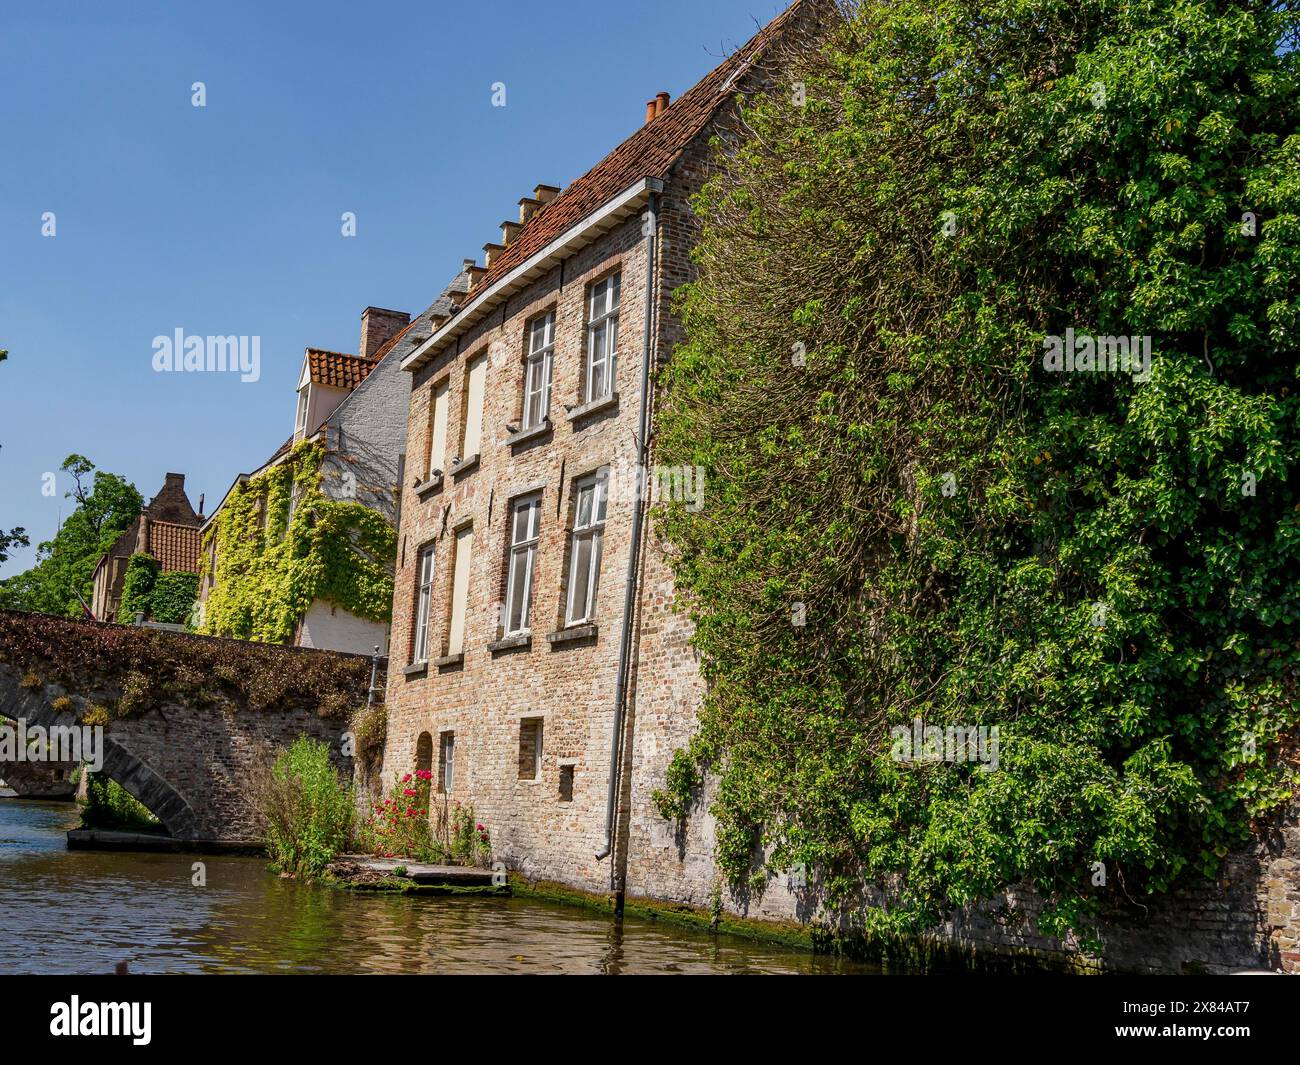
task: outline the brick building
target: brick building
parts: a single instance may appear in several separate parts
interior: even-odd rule
[[[362,314],[358,355],[308,348],[305,352],[298,383],[293,434],[256,470],[237,476],[234,485],[251,480],[286,461],[297,444],[306,440],[320,442],[325,450],[321,465],[322,490],[328,498],[357,500],[396,523],[406,427],[407,380],[399,365],[414,343],[428,335],[428,312],[412,321],[409,313],[369,307]],[[369,654],[376,645],[386,649],[388,624],[358,617],[336,604],[317,599],[298,622],[294,645]],[[206,546],[199,596],[200,611],[224,574],[215,550],[215,538],[207,536],[229,496],[230,490],[202,525]]]
[[[567,189],[538,185],[485,250],[484,266],[466,262],[468,289],[432,315],[432,334],[403,359],[411,387],[388,687],[389,725],[383,777],[423,767],[434,771],[436,821],[460,801],[492,829],[494,856],[530,877],[595,891],[628,891],[707,904],[713,885],[709,839],[681,852],[647,801],[674,750],[689,738],[702,689],[686,619],[673,615],[671,574],[651,531],[636,471],[650,468],[654,403],[651,374],[669,357],[680,328],[670,313],[670,293],[688,279],[696,222],[688,203],[708,171],[711,138],[734,113],[737,96],[767,84],[790,47],[803,47],[828,4],[800,0],[676,101],[663,92],[647,105],[644,125]]]
[[[200,528],[203,522],[201,498],[198,514],[193,508],[185,491],[185,476],[178,473],[166,473],[163,486],[97,563],[93,576],[91,610],[97,620],[116,621],[130,558],[136,554],[147,554],[158,560],[160,572],[199,572]]]

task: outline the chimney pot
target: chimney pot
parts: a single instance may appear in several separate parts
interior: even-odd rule
[[[519,220],[521,225],[527,223],[532,216],[542,205],[541,201],[534,197],[526,197],[518,200],[519,210]]]
[[[670,103],[670,94],[665,91],[661,91],[656,95],[655,106],[655,117],[662,115],[666,110]]]
[[[559,196],[561,191],[560,187],[542,184],[540,184],[535,187],[533,195],[543,205],[549,204]]]
[[[656,116],[657,106],[657,99],[650,99],[646,105],[646,126],[653,122]]]
[[[486,266],[490,268],[500,253],[504,252],[505,246],[501,244],[489,243],[483,246]]]
[[[486,275],[487,271],[485,267],[476,265],[471,265],[468,269],[470,277],[470,290],[476,288]]]
[[[516,237],[521,227],[519,223],[511,221],[504,221],[501,223],[502,243],[508,246]]]

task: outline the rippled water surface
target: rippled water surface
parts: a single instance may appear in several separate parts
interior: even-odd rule
[[[421,897],[356,894],[279,880],[257,858],[205,857],[207,887],[191,886],[193,855],[67,851],[64,833],[77,822],[73,805],[0,799],[0,971],[15,973],[107,973],[124,958],[133,972],[480,973],[824,973],[872,971],[860,965],[629,918],[622,923],[581,909],[511,898]]]

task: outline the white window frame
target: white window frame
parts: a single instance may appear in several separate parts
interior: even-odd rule
[[[455,751],[455,731],[447,731],[439,734],[439,783],[442,795],[450,795],[454,786]]]
[[[509,525],[510,547],[507,559],[507,591],[504,616],[502,622],[504,636],[524,635],[531,632],[530,619],[536,558],[540,539],[540,518],[542,497],[539,493],[514,500],[509,511]],[[517,538],[520,510],[531,510],[523,539]],[[521,553],[526,555],[522,585],[518,582],[516,560]],[[512,627],[516,602],[520,595],[519,625]]]
[[[529,429],[541,426],[549,415],[549,410],[555,340],[555,312],[551,311],[529,322],[528,328],[528,352],[525,362],[525,380],[522,429]],[[531,417],[534,396],[538,399],[536,418]]]
[[[621,303],[621,272],[616,272],[591,286],[588,296],[587,354],[584,387],[584,402],[588,403],[607,398],[614,393],[619,333],[619,315]],[[597,366],[601,366],[604,377],[603,389],[599,394],[594,391],[595,373]],[[597,359],[596,343],[603,325],[604,348]]]
[[[304,385],[299,391],[298,405],[295,424],[295,431],[300,436],[305,435],[308,416],[310,385]]]
[[[608,477],[602,473],[578,481],[575,486],[574,523],[570,538],[570,557],[565,616],[567,627],[594,621],[601,563],[603,555],[603,535],[608,513]],[[591,540],[591,546],[587,563],[588,567],[585,602],[577,604],[575,599],[578,583],[576,579],[580,556],[579,545],[583,540]],[[591,509],[586,523],[579,523],[582,507],[582,496],[588,492],[592,493]],[[582,608],[580,613],[574,610],[578,607]]]
[[[417,558],[417,606],[414,650],[411,664],[420,664],[427,663],[429,659],[429,636],[431,625],[433,588],[436,569],[435,545],[429,544],[421,548]]]

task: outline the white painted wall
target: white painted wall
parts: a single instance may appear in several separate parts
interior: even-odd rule
[[[387,653],[388,625],[365,620],[321,600],[316,600],[308,610],[301,624],[298,646],[365,654],[371,654],[378,644],[382,655]]]

